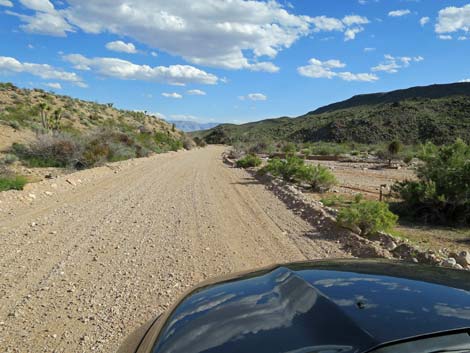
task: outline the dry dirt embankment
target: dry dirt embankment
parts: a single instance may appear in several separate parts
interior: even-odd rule
[[[318,231],[291,211],[268,190],[242,170],[230,169],[221,162],[222,147],[210,147],[186,152],[170,153],[89,170],[31,185],[23,192],[0,193],[0,347],[7,352],[114,352],[121,341],[131,330],[168,306],[181,292],[207,277],[274,263],[316,258],[348,256],[334,243],[322,239]]]

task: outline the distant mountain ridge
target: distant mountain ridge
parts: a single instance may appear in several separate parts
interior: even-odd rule
[[[209,143],[221,143],[273,141],[308,142],[324,141],[335,142],[380,143],[398,139],[407,143],[419,143],[429,141],[439,144],[452,142],[458,137],[470,142],[470,83],[441,84],[397,90],[389,92],[358,95],[347,100],[331,104],[317,109],[297,118],[281,118],[265,120],[241,125],[223,124],[211,129],[191,134],[203,138]]]
[[[179,120],[170,120],[167,122],[174,124],[176,128],[185,132],[190,132],[209,129],[215,127],[221,123],[211,123],[213,122],[205,123],[200,123],[195,121]]]
[[[384,103],[390,103],[402,101],[408,99],[424,98],[435,99],[452,96],[461,95],[470,95],[470,83],[466,82],[460,82],[462,83],[442,84],[435,84],[427,86],[420,86],[396,90],[388,92],[356,95],[346,100],[321,107],[306,114],[308,115],[317,114],[364,105],[374,105]]]

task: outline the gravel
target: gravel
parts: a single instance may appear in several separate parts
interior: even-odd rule
[[[279,199],[243,170],[229,168],[220,161],[224,147],[210,147],[203,149],[167,154],[127,161],[63,176],[28,185],[26,190],[0,193],[0,346],[4,352],[114,352],[125,337],[136,327],[167,308],[182,293],[202,280],[218,275],[278,263],[317,258],[350,256],[335,242],[325,240],[320,231],[287,208]]]

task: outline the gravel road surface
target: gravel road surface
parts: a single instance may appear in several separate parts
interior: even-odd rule
[[[224,147],[210,147],[203,149],[165,154],[142,159],[127,161],[80,172],[30,185],[22,192],[11,191],[0,194],[0,352],[114,352],[122,341],[134,328],[169,306],[183,291],[209,277],[281,262],[318,258],[347,256],[335,244],[322,239],[310,225],[292,212],[270,192],[244,171],[226,166],[221,159]]]

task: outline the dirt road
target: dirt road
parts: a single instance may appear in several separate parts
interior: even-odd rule
[[[160,155],[80,172],[32,185],[26,191],[0,193],[0,352],[114,352],[122,340],[132,329],[166,308],[181,292],[207,277],[280,262],[315,258],[347,256],[332,243],[315,238],[315,229],[286,208],[284,204],[242,170],[229,168],[221,162],[222,147],[211,147],[203,149]]]

